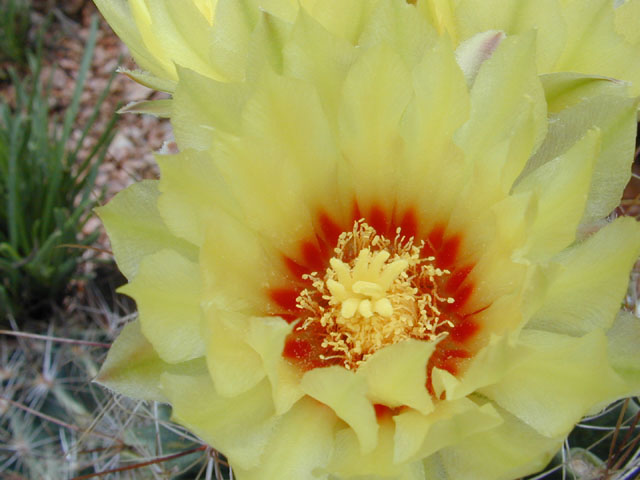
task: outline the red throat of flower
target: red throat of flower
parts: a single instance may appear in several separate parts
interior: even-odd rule
[[[433,394],[430,377],[431,368],[438,367],[456,375],[475,351],[469,344],[480,328],[473,314],[465,314],[465,308],[473,294],[474,286],[468,277],[474,265],[457,266],[461,239],[459,235],[445,235],[445,229],[438,225],[421,238],[417,236],[418,226],[416,215],[410,211],[401,216],[399,222],[389,221],[381,209],[375,208],[366,216],[358,215],[349,230],[342,230],[325,213],[319,216],[320,232],[313,241],[303,242],[300,249],[304,262],[297,262],[286,256],[284,261],[292,275],[295,286],[268,290],[276,313],[296,325],[286,341],[283,356],[304,371],[338,364],[353,371],[379,349],[408,339],[437,342],[437,346],[427,366],[427,388]]]

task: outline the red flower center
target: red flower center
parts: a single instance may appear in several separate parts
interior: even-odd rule
[[[318,215],[318,230],[313,238],[302,242],[296,260],[287,255],[282,258],[292,277],[282,287],[270,288],[268,292],[273,304],[269,313],[280,316],[296,325],[284,344],[283,356],[304,371],[332,365],[341,365],[348,369],[354,369],[381,348],[410,338],[438,342],[427,367],[427,387],[432,394],[430,372],[434,366],[456,375],[475,352],[469,341],[479,332],[480,326],[474,316],[485,308],[472,312],[468,308],[474,292],[474,284],[469,276],[475,265],[471,263],[460,264],[462,235],[447,233],[443,225],[437,225],[422,234],[415,211],[409,210],[400,215],[387,216],[381,208],[374,207],[365,216],[355,207],[353,224],[344,229],[323,212]]]

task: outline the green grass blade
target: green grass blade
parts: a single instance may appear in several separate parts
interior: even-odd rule
[[[87,75],[91,65],[92,57],[96,42],[98,22],[97,17],[93,16],[86,48],[81,63],[72,97],[71,103],[65,114],[62,131],[60,136],[57,141],[56,155],[52,159],[52,166],[43,215],[44,220],[43,228],[46,232],[51,226],[51,220],[56,196],[60,190],[60,184],[62,181],[62,173],[64,168],[71,168],[66,151],[73,126],[78,114],[82,92],[84,88]]]

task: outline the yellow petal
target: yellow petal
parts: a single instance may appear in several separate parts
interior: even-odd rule
[[[203,302],[223,311],[242,312],[252,315],[263,315],[269,300],[267,293],[269,286],[281,287],[288,274],[284,269],[281,254],[262,238],[244,224],[233,217],[217,212],[215,220],[208,225],[201,251],[200,261],[204,285]],[[254,294],[246,295],[247,290]],[[227,276],[226,272],[234,272]]]
[[[432,133],[428,135],[418,135],[411,140],[424,142],[426,153],[439,153],[444,149],[437,144],[450,142],[454,133],[468,118],[470,106],[469,93],[465,82],[463,73],[460,69],[450,42],[445,37],[436,41],[433,47],[426,52],[422,60],[413,70],[413,86],[416,96],[415,101],[419,114],[421,128],[427,129]],[[432,66],[438,65],[437,69]]]
[[[628,43],[637,47],[640,43],[640,28],[638,28],[638,20],[640,17],[640,1],[636,0],[626,0],[624,3],[616,8],[614,13],[615,17],[615,25],[616,31],[622,35]]]
[[[468,166],[461,151],[453,142],[453,133],[467,120],[469,113],[469,93],[461,70],[456,62],[452,47],[447,38],[438,40],[433,48],[426,52],[423,59],[412,71],[415,100],[409,104],[404,116],[402,134],[406,147],[406,154],[393,161],[402,162],[402,169],[407,173],[398,177],[398,194],[401,201],[411,206],[418,204],[421,210],[418,214],[421,219],[434,222],[450,213],[451,206],[467,177]],[[421,182],[415,182],[414,178],[420,178]],[[431,225],[424,225],[425,231]],[[422,132],[431,132],[427,136]]]
[[[336,183],[336,164],[339,154],[316,93],[310,85],[297,80],[280,77],[266,71],[259,87],[247,104],[243,114],[244,135],[240,138],[220,133],[216,137],[215,147],[218,165],[240,204],[248,225],[259,232],[281,251],[297,255],[301,240],[310,237],[318,208],[322,207],[331,212],[346,212],[340,206]]]
[[[504,252],[512,252],[511,256],[516,257],[520,255],[520,250],[525,243],[538,215],[538,201],[537,192],[525,191],[521,193],[517,191],[491,207],[495,224],[495,235],[490,250],[502,248]],[[483,263],[487,263],[483,257],[478,263],[478,267],[484,267]],[[488,271],[477,274],[486,278]],[[493,270],[500,270],[494,265]]]
[[[380,428],[374,436],[375,449],[366,452],[361,450],[361,443],[353,430],[347,429],[340,430],[336,435],[333,453],[326,469],[340,478],[394,478],[403,467],[393,464],[393,447],[394,423],[389,419],[385,419],[380,422]]]
[[[185,241],[174,236],[163,221],[158,211],[157,202],[159,195],[156,181],[147,180],[133,185],[122,191],[105,206],[96,209],[108,232],[114,254],[119,268],[128,279],[133,279],[137,273],[141,260],[147,256],[166,248],[172,249],[191,260],[197,258],[197,251],[195,247]]]
[[[514,339],[515,335],[494,336],[490,337],[487,345],[478,352],[470,362],[461,379],[454,377],[444,370],[433,371],[434,389],[438,381],[442,386],[438,389],[446,392],[446,399],[450,401],[464,398],[482,387],[499,383],[509,369],[520,360],[517,344]],[[497,318],[500,318],[500,305],[496,307]]]
[[[229,398],[219,396],[207,372],[204,368],[196,374],[184,375],[169,373],[163,374],[161,378],[162,391],[173,407],[172,419],[184,425],[210,445],[218,450],[223,451],[233,466],[243,469],[250,469],[259,465],[264,451],[269,443],[278,420],[274,413],[269,384],[266,380],[244,394]]]
[[[634,390],[634,395],[638,395],[640,391],[640,319],[631,313],[625,311],[621,311],[615,321],[611,329],[607,332],[607,336],[609,348],[609,357],[612,365],[617,372],[626,380],[631,383]]]
[[[211,40],[212,48],[209,60],[216,70],[222,74],[225,80],[239,81],[245,78],[251,35],[254,30],[262,11],[268,12],[286,21],[292,21],[298,9],[297,2],[289,0],[218,0]]]
[[[414,410],[409,410],[393,417],[396,426],[394,442],[394,462],[403,463],[422,459],[448,446],[457,444],[466,437],[494,428],[502,423],[502,418],[490,404],[479,405],[468,399],[464,398],[458,400],[439,402],[433,412],[427,415],[423,415]]]
[[[547,102],[548,112],[551,114],[556,114],[567,108],[578,104],[591,97],[615,95],[627,96],[628,86],[623,82],[611,78],[592,75],[587,75],[570,72],[561,72],[539,75],[544,89]]]
[[[259,17],[258,21],[252,33],[248,53],[246,73],[246,78],[248,82],[253,82],[259,79],[263,70],[267,68],[279,74],[283,71],[283,49],[285,42],[288,38],[292,27],[291,24],[266,11],[261,11]]]
[[[246,64],[246,55],[250,34],[256,21],[257,11],[246,5],[247,1],[229,0],[218,0],[212,34],[212,45],[211,60],[216,70],[221,72],[227,80],[237,81],[244,79],[244,71]]]
[[[324,206],[330,205],[334,190],[336,162],[339,157],[339,153],[335,141],[318,96],[312,84],[305,82],[280,76],[265,72],[253,97],[249,100],[243,113],[243,126],[247,141],[253,145],[250,152],[255,158],[243,166],[254,171],[258,168],[263,168],[265,173],[278,168],[282,175],[284,169],[291,170],[295,176],[288,185],[274,185],[281,197],[286,189],[300,188],[309,194],[311,202],[320,200]],[[275,183],[275,179],[271,178],[270,183]],[[289,208],[289,215],[294,213]]]
[[[194,4],[200,11],[209,24],[212,24],[217,3],[217,0],[193,0]]]
[[[339,112],[340,142],[342,152],[347,160],[356,196],[363,207],[367,208],[380,198],[386,198],[391,205],[395,196],[395,178],[394,159],[402,154],[402,145],[399,134],[399,124],[403,113],[411,97],[411,78],[407,67],[398,55],[388,46],[380,45],[364,52],[351,68],[343,86],[341,107]]]
[[[476,265],[469,277],[475,282],[474,294],[471,302],[463,310],[469,314],[485,307],[503,297],[519,294],[529,270],[527,263],[513,261],[521,258],[521,251],[526,242],[526,236],[535,218],[536,207],[535,196],[531,194],[511,195],[495,205],[487,212],[482,212],[474,221],[485,221],[487,227],[492,226],[493,230],[478,236],[482,241],[473,244],[478,251],[474,252],[477,256]],[[457,216],[451,220],[459,220],[464,229],[459,231],[474,231],[464,224],[462,210],[459,205],[456,212]],[[469,196],[466,204],[472,200]]]
[[[207,364],[216,389],[220,395],[232,398],[255,387],[266,375],[260,355],[246,342],[250,327],[250,319],[244,315],[233,312],[220,311],[214,308],[209,308],[206,313],[206,325],[207,341],[206,345],[207,357]]]
[[[221,82],[214,80],[188,69],[177,67],[179,80],[173,97],[172,108],[172,124],[177,143],[181,150],[192,148],[198,150],[207,150],[211,144],[214,133],[217,129],[233,133],[237,133],[240,127],[241,119],[241,110],[248,96],[246,85],[239,83]]]
[[[536,219],[528,232],[527,258],[534,258],[541,255],[546,256],[553,254],[569,246],[575,239],[577,230],[585,209],[594,164],[600,149],[600,130],[590,130],[584,138],[577,143],[565,154],[543,165],[524,178],[515,188],[514,192],[530,191],[535,192],[538,199]]]
[[[473,85],[478,72],[482,64],[491,57],[495,50],[506,36],[503,31],[495,30],[487,30],[476,34],[460,44],[456,50],[456,59],[465,76],[466,81],[469,86]]]
[[[171,65],[163,54],[157,50],[149,50],[144,38],[148,35],[149,20],[142,17],[143,23],[139,24],[136,19],[141,17],[134,14],[136,8],[140,8],[138,2],[126,0],[96,0],[96,5],[115,32],[127,45],[139,66],[168,85],[175,80]],[[161,56],[156,56],[159,52]]]
[[[245,10],[249,10],[249,9],[258,14],[263,11],[275,16],[291,24],[295,19],[301,2],[298,0],[242,0],[246,3]]]
[[[437,454],[426,458],[424,462],[426,478],[441,480],[512,480],[540,470],[545,467],[562,444],[563,438],[548,438],[541,435],[503,410],[498,412],[504,420],[502,424],[494,428],[464,439],[456,445],[444,449]]]
[[[284,348],[286,337],[292,330],[292,325],[277,317],[263,317],[250,319],[250,330],[246,342],[260,355],[264,368],[272,386],[273,400],[277,414],[284,414],[305,394],[299,386],[301,374],[298,369],[285,360],[282,355]]]
[[[425,477],[425,471],[422,462],[418,461],[412,463],[403,465],[401,468],[401,473],[397,476],[396,480],[423,480]]]
[[[576,423],[585,415],[615,399],[630,394],[621,378],[612,370],[607,357],[607,342],[603,333],[597,330],[579,338],[526,329],[520,334],[519,349],[522,353],[521,361],[515,362],[499,382],[482,388],[479,392],[491,399],[543,435],[550,437],[562,438],[568,434]]]
[[[285,474],[289,478],[298,480],[320,480],[327,479],[326,475],[316,475],[314,471],[325,466],[333,449],[334,429],[338,420],[329,408],[306,396],[296,403],[291,410],[280,419],[263,454],[259,467],[251,470],[234,469],[234,475],[240,480],[281,480]]]
[[[361,34],[363,27],[376,7],[378,2],[367,0],[352,0],[348,1],[340,0],[301,0],[301,4],[331,33],[356,45]]]
[[[158,208],[162,217],[174,234],[187,240],[196,245],[201,246],[204,240],[204,231],[207,225],[218,222],[217,216],[224,216],[221,210],[232,211],[236,204],[220,173],[216,168],[210,156],[205,152],[187,150],[174,155],[157,155],[156,160],[161,168],[161,179],[158,187],[162,193],[158,200]]]
[[[476,156],[471,187],[471,195],[475,197],[475,209],[479,210],[478,215],[493,203],[505,199],[537,145],[539,129],[536,125],[539,107],[535,105],[531,98],[526,97],[521,100],[520,111],[511,121],[509,129],[505,131],[505,136],[495,144],[487,147],[486,151],[481,155]]]
[[[159,32],[155,30],[153,26],[148,4],[145,0],[128,0],[129,7],[130,9],[128,13],[135,22],[136,28],[139,33],[143,46],[153,58],[154,62],[163,70],[162,74],[157,76],[167,77],[172,81],[176,80],[175,68],[170,56],[163,48],[161,40],[157,37]],[[141,65],[144,69],[146,66]]]
[[[563,54],[554,67],[557,71],[571,71],[583,73],[600,75],[632,81],[634,95],[640,91],[640,63],[633,61],[629,62],[629,58],[637,58],[637,45],[633,45],[627,42],[623,36],[616,32],[614,8],[609,0],[596,0],[588,2],[584,2],[573,0],[562,0],[564,17],[568,26],[568,35],[566,44]],[[635,21],[636,29],[639,24],[637,17],[628,21]]]
[[[431,379],[433,388],[436,398],[441,398],[445,397],[449,399],[456,397],[450,393],[460,389],[461,383],[459,379],[447,371],[434,366],[431,371]],[[444,392],[447,395],[443,395]]]
[[[450,0],[424,0],[415,2],[418,10],[429,20],[431,24],[435,26],[440,36],[446,34],[455,42],[459,41],[455,16],[455,8],[453,4]]]
[[[308,13],[306,9],[302,8],[293,27],[290,38],[284,47],[283,54],[283,73],[288,76],[301,79],[314,84],[317,90],[324,109],[327,113],[327,120],[335,125],[335,120],[340,103],[340,89],[350,66],[356,58],[357,50],[347,41],[332,35],[312,16]]]
[[[370,17],[366,23],[358,41],[359,48],[370,48],[376,45],[383,45],[390,46],[398,53],[409,68],[415,65],[421,60],[426,48],[436,40],[436,30],[421,17],[415,14],[414,7],[405,2],[378,2]]]
[[[209,58],[211,42],[211,25],[193,1],[175,2],[171,0],[154,0],[145,2],[147,7],[152,30],[144,38],[149,48],[157,56],[165,54],[170,63],[173,79],[177,78],[174,64],[179,64],[201,73],[212,78],[224,79],[224,76],[213,67]],[[140,0],[130,0],[134,3],[140,3]],[[142,30],[144,36],[146,31]],[[138,21],[139,26],[142,21]]]
[[[482,64],[471,90],[471,112],[469,120],[456,135],[458,143],[471,158],[484,158],[484,153],[511,134],[514,123],[521,117],[523,110],[533,107],[533,123],[530,128],[533,133],[534,145],[539,145],[546,132],[546,108],[543,91],[537,76],[535,66],[530,60],[535,53],[535,36],[531,34],[506,38],[501,43],[490,58]],[[487,168],[492,169],[490,163]]]
[[[532,30],[538,31],[536,42],[536,55],[538,70],[548,72],[560,55],[567,35],[558,0],[522,0],[506,2],[502,0],[462,0],[456,3],[455,10],[458,31],[462,40],[466,39],[479,32],[484,32],[488,30],[502,30],[508,35],[522,34]]]
[[[136,300],[140,318],[142,332],[153,345],[161,358],[168,363],[176,363],[192,359],[204,354],[204,345],[201,329],[201,313],[200,309],[201,285],[198,265],[191,262],[172,250],[162,250],[142,259],[137,276],[129,283],[118,290],[132,297]]]
[[[635,147],[636,115],[637,101],[621,94],[616,96],[608,95],[588,98],[561,111],[553,117],[548,134],[544,142],[529,162],[523,173],[528,173],[538,166],[564,153],[587,133],[593,127],[599,128],[602,136],[601,150],[595,165],[587,205],[583,219],[583,223],[593,222],[606,216],[618,205],[623,189],[630,177],[630,165]]]
[[[379,350],[357,369],[357,375],[365,377],[369,388],[369,397],[373,404],[378,403],[391,407],[395,407],[405,405],[413,408],[425,414],[432,410],[433,404],[426,388],[426,368],[428,360],[435,348],[435,343],[415,340],[408,340]]]
[[[332,367],[314,369],[304,374],[301,383],[301,388],[310,396],[330,407],[338,417],[348,424],[354,431],[363,454],[373,451],[377,444],[378,425],[373,407],[366,397],[367,389],[365,379],[341,367],[334,366]]]
[[[161,375],[165,372],[187,375],[201,371],[204,365],[204,359],[200,358],[187,362],[176,364],[169,364],[162,360],[142,333],[139,320],[135,320],[125,326],[112,345],[95,381],[121,394],[138,399],[164,402],[168,401],[161,389]]]
[[[629,273],[640,252],[640,226],[633,218],[620,218],[604,228],[577,246],[560,254],[555,260],[557,267],[550,271],[550,284],[543,304],[526,327],[565,333],[571,335],[583,335],[596,328],[608,329],[614,320],[627,287]]]

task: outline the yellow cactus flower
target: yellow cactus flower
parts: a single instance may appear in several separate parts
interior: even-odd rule
[[[121,290],[136,299],[140,319],[126,326],[112,348],[97,380],[126,395],[172,403],[174,418],[228,457],[238,480],[314,479],[421,480],[510,480],[544,468],[575,424],[584,416],[621,397],[640,394],[639,320],[619,312],[631,267],[640,253],[640,226],[630,217],[610,221],[595,233],[587,233],[616,206],[628,177],[634,149],[637,103],[624,84],[563,74],[537,75],[536,32],[494,32],[457,48],[410,5],[396,0],[365,1],[321,0],[306,2],[292,19],[257,7],[242,73],[223,82],[199,70],[177,65],[172,121],[182,153],[157,156],[162,179],[131,185],[98,211],[107,228],[118,265],[130,282]],[[219,2],[231,19],[256,2]],[[220,51],[234,51],[238,34],[218,37]],[[580,83],[590,95],[566,87]]]

